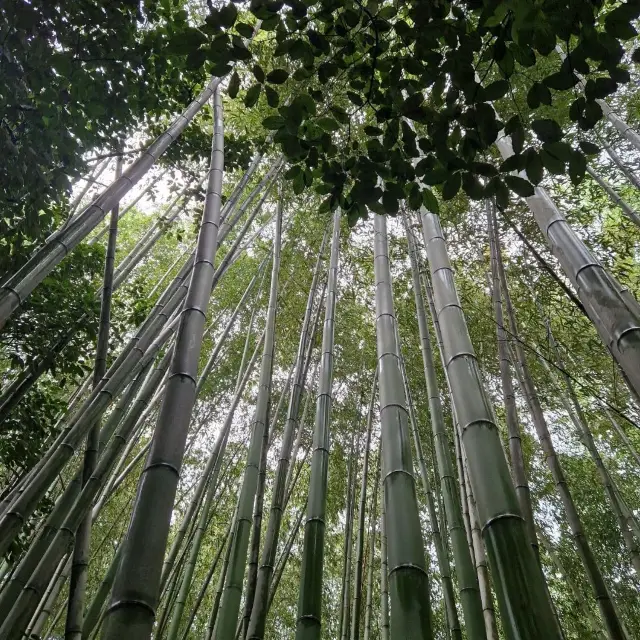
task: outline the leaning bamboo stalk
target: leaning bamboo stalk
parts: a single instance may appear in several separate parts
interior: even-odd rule
[[[91,532],[91,515],[88,511],[76,532],[69,586],[68,607],[65,630],[65,640],[81,640],[82,621],[84,610]],[[117,236],[118,232],[119,204],[115,204],[110,215],[109,233],[105,258],[99,325],[93,380],[93,388],[97,387],[106,372],[111,320],[111,309]],[[95,470],[99,453],[100,424],[97,420],[87,435],[82,477],[82,484],[85,485]],[[119,179],[122,172],[122,157],[118,157],[116,162],[115,179]]]
[[[636,211],[621,197],[618,194],[609,183],[604,180],[592,167],[588,166],[587,167],[586,171],[605,192],[613,203],[621,209],[627,218],[637,226],[640,227],[640,217]]]
[[[558,260],[564,272],[576,290],[579,298],[602,340],[620,366],[633,391],[640,394],[640,368],[636,367],[640,356],[640,307],[635,299],[600,263],[571,227],[560,210],[542,187],[536,187],[534,195],[525,199],[534,217],[553,254]],[[513,156],[513,149],[509,139],[504,137],[497,140],[496,144],[503,158]]]
[[[606,152],[619,170],[620,170],[634,187],[640,189],[640,179],[635,174],[623,161],[611,145],[610,145],[605,142],[602,145]]]
[[[478,365],[457,294],[443,234],[438,216],[421,209],[422,228],[433,285],[435,305],[444,347],[444,360],[456,415],[462,434],[462,444],[468,458],[471,487],[476,501],[485,544],[501,610],[505,634],[509,637],[532,637],[559,638],[553,619],[553,613],[534,554],[529,541],[489,400],[484,389]],[[514,563],[514,552],[518,557],[518,562]]]
[[[64,225],[65,227],[74,216],[78,207],[90,189],[97,181],[108,167],[111,161],[111,158],[107,158],[102,164],[96,164],[88,177],[84,178],[85,182],[84,186],[74,200],[69,205],[69,219]],[[117,179],[120,176],[116,176]]]
[[[122,219],[128,212],[132,210],[143,197],[165,176],[169,169],[165,169],[149,182],[149,184],[135,197],[133,201],[119,211],[118,220]],[[99,241],[109,230],[109,225],[103,227],[96,235],[89,239],[87,244],[92,245]]]
[[[281,246],[282,210],[282,200],[279,198],[274,237],[272,273],[259,385],[259,391],[252,423],[251,437],[238,505],[236,523],[230,543],[233,549],[231,555],[232,559],[227,572],[218,620],[216,622],[216,637],[220,639],[231,639],[235,633],[238,620],[251,523],[251,513],[258,484],[259,465],[261,449],[268,424],[269,398],[271,389],[274,351],[274,341]]]
[[[428,576],[418,511],[405,397],[400,369],[389,257],[386,218],[377,214],[374,217],[374,267],[376,294],[376,336],[379,378],[379,394],[383,468],[382,475],[385,510],[389,579],[390,613],[390,636],[405,638],[432,638],[432,633]]]
[[[594,554],[585,535],[581,520],[552,441],[536,388],[530,373],[520,338],[515,315],[502,262],[500,246],[496,244],[497,261],[504,299],[510,324],[510,331],[514,341],[516,370],[543,452],[546,463],[552,475],[557,492],[562,502],[567,520],[574,540],[592,588],[593,594],[607,628],[611,640],[626,640],[627,636],[610,595]]]
[[[327,288],[318,391],[308,498],[300,576],[300,585],[296,631],[296,640],[306,640],[310,638],[319,638],[321,626],[322,596],[322,585],[321,581],[323,562],[329,447],[329,430],[332,402],[335,314],[341,218],[340,211],[336,210],[333,215],[333,226]]]
[[[466,632],[469,638],[486,639],[485,621],[478,582],[463,522],[461,504],[458,498],[455,478],[451,461],[449,443],[445,428],[444,416],[441,403],[426,316],[426,312],[420,284],[418,257],[414,239],[405,218],[405,229],[409,248],[414,292],[417,314],[424,374],[428,397],[432,429],[436,454],[436,460],[444,503],[445,518],[448,524],[464,616]]]
[[[220,83],[220,78],[212,78],[206,86],[190,105],[178,116],[164,133],[152,143],[136,161],[125,170],[121,178],[117,179],[95,199],[70,225],[35,252],[26,264],[0,286],[0,329],[5,325],[7,320],[17,307],[23,303],[29,295],[65,256],[89,234],[124,195],[142,178],[158,159],[183,131],[214,92]]]
[[[640,455],[637,450],[624,431],[622,427],[615,419],[609,410],[605,407],[605,411],[614,429],[627,448],[630,454],[633,458],[638,466],[638,470],[640,471]]]
[[[126,637],[144,639],[150,636],[155,616],[163,558],[191,412],[195,399],[196,378],[205,320],[205,314],[211,292],[221,208],[220,204],[224,161],[223,142],[222,103],[219,90],[214,91],[214,128],[208,185],[193,272],[179,326],[167,385],[146,467],[142,473],[136,505],[132,516],[119,571],[115,581],[110,605],[105,615],[104,640]],[[131,627],[133,619],[137,623]]]
[[[298,418],[301,396],[305,383],[313,342],[309,335],[314,299],[316,295],[319,277],[327,235],[325,231],[318,253],[310,287],[298,345],[297,356],[291,371],[295,370],[289,400],[279,459],[274,481],[270,511],[260,567],[258,573],[255,594],[246,635],[248,639],[261,639],[264,634],[267,598],[272,577],[283,511],[283,503],[286,493],[288,476],[295,429],[299,428]],[[273,418],[277,419],[278,411],[277,407]],[[315,324],[311,332],[315,333]]]
[[[370,640],[371,632],[371,622],[373,615],[373,584],[374,564],[376,544],[376,535],[377,515],[376,510],[378,503],[378,488],[380,484],[380,452],[379,450],[374,482],[373,493],[371,503],[369,519],[369,544],[366,587],[366,596],[364,626],[363,640]]]

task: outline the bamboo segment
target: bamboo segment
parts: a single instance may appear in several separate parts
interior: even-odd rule
[[[337,209],[334,214],[325,311],[315,424],[313,438],[311,468],[307,514],[305,524],[303,550],[301,565],[296,640],[315,640],[320,638],[322,605],[322,576],[324,560],[324,544],[329,448],[329,431],[332,401],[335,313],[337,290],[340,232],[340,210]]]
[[[178,328],[175,349],[170,368],[170,374],[146,466],[141,476],[136,504],[132,517],[118,574],[115,580],[110,607],[106,610],[103,637],[107,640],[115,640],[126,636],[130,640],[150,638],[157,602],[161,572],[179,473],[185,446],[191,411],[195,400],[196,379],[207,305],[210,297],[220,220],[222,176],[224,163],[222,109],[220,93],[217,89],[214,94],[214,130],[208,186],[192,277]]]
[[[470,477],[490,566],[494,579],[506,637],[523,639],[560,638],[554,623],[551,605],[547,598],[542,578],[535,556],[527,538],[527,534],[489,401],[483,386],[476,358],[468,333],[464,316],[458,299],[452,272],[438,216],[423,209],[421,213],[424,238],[434,290],[435,305],[443,341],[445,362],[456,414],[462,434],[462,443],[468,459]]]
[[[376,214],[374,218],[374,267],[376,290],[376,337],[378,358],[382,452],[382,469],[388,561],[390,608],[390,637],[425,639],[432,638],[429,586],[421,529],[419,519],[405,397],[399,360],[388,249],[386,218]]]

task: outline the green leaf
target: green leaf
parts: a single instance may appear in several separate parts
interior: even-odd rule
[[[261,66],[257,64],[252,67],[252,72],[254,76],[259,83],[263,83],[265,80],[265,74]]]
[[[461,185],[461,175],[459,172],[455,172],[447,179],[443,186],[442,191],[442,197],[444,201],[450,200],[455,197],[459,190]]]
[[[433,193],[430,189],[422,189],[422,201],[425,208],[429,211],[438,215],[439,211],[439,203],[437,199]]]
[[[286,70],[282,69],[275,69],[268,73],[266,77],[266,81],[273,84],[281,84],[285,82],[289,76],[289,74]]]
[[[522,197],[529,197],[534,195],[534,187],[530,182],[518,176],[510,175],[504,176],[504,181],[509,188],[518,195]]]
[[[364,131],[367,135],[372,136],[379,136],[384,134],[383,130],[377,127],[376,127],[368,125],[364,127]]]
[[[578,151],[573,151],[569,163],[569,175],[571,180],[574,185],[578,185],[583,179],[585,175],[587,167],[586,159],[583,154]]]
[[[257,102],[260,96],[261,88],[261,84],[257,84],[250,87],[247,91],[245,96],[244,103],[247,108],[253,107]]]
[[[555,175],[561,175],[565,173],[565,164],[564,162],[548,152],[546,150],[542,149],[540,153],[540,156],[544,166],[549,172]]]
[[[317,121],[316,119],[316,124],[324,130],[328,132],[332,132],[337,130],[340,128],[340,124],[334,119],[330,117],[320,117]]]
[[[527,94],[527,104],[532,109],[536,109],[542,104],[551,105],[552,101],[551,93],[545,85],[536,82],[532,85]]]
[[[579,141],[579,145],[583,152],[587,155],[594,155],[600,153],[600,149],[596,144],[584,140]]]
[[[388,214],[394,215],[398,213],[399,205],[398,200],[392,192],[388,191],[383,191],[382,202],[385,212]]]
[[[543,82],[546,87],[560,91],[567,90],[575,86],[579,81],[577,76],[569,70],[563,70],[552,74],[544,78]]]
[[[534,184],[536,185],[540,183],[543,177],[543,173],[544,169],[541,157],[537,152],[530,150],[532,152],[526,153],[526,171],[528,179]]]
[[[572,146],[565,142],[559,141],[558,142],[546,143],[543,145],[543,149],[552,155],[564,162],[568,162],[570,159],[573,152]]]
[[[263,119],[262,124],[266,129],[273,130],[279,129],[285,125],[286,123],[285,119],[281,116],[277,115],[273,115],[267,117]]]
[[[484,196],[484,187],[476,177],[471,173],[465,172],[462,177],[462,186],[465,193],[473,200],[481,200]]]
[[[278,107],[279,103],[279,95],[277,91],[271,87],[265,85],[264,89],[265,89],[266,98],[267,102],[270,107],[274,108]]]
[[[561,140],[563,133],[559,124],[551,119],[538,119],[531,122],[531,127],[539,139],[544,142],[555,142]]]
[[[222,7],[218,12],[220,24],[224,27],[229,28],[233,26],[238,14],[238,10],[234,3],[230,1],[230,3]]]
[[[239,91],[240,85],[240,80],[239,76],[235,70],[230,79],[228,87],[228,93],[229,97],[233,99],[237,97]]]
[[[238,22],[234,25],[236,30],[243,38],[251,38],[253,34],[254,28],[250,25],[242,22]]]
[[[500,79],[495,81],[483,88],[481,94],[483,102],[489,102],[497,100],[503,97],[509,90],[510,85],[508,81],[504,79]]]

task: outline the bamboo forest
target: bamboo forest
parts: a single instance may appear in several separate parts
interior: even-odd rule
[[[0,640],[635,640],[640,633],[640,0],[5,0],[0,3]]]

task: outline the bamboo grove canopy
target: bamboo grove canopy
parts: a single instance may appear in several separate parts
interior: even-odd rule
[[[426,640],[631,640],[640,636],[640,185],[639,2],[498,0],[410,2],[331,0],[220,2],[213,0],[67,1],[13,0],[0,5],[0,498],[0,640],[244,639]]]

